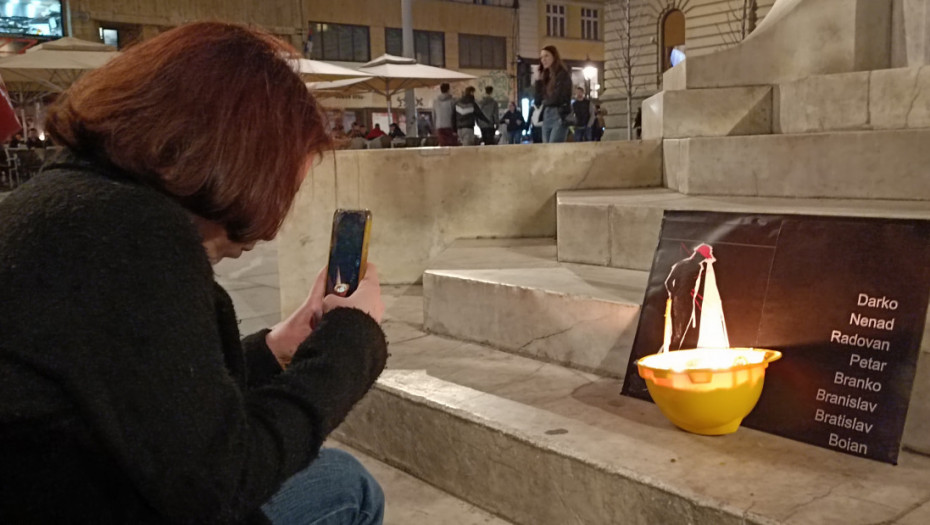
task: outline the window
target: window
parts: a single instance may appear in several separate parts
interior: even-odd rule
[[[546,4],[547,22],[547,36],[556,37],[565,37],[565,6],[556,4]]]
[[[597,9],[583,8],[581,10],[581,34],[583,39],[590,40],[599,40],[599,14]]]
[[[672,53],[677,47],[685,44],[685,18],[683,13],[679,10],[671,10],[665,16],[662,21],[661,46],[662,53],[661,60],[662,67],[661,71],[663,72],[673,66],[671,58]]]
[[[102,26],[99,30],[99,34],[100,38],[104,44],[112,46],[115,48],[119,48],[119,35],[117,29],[103,28]]]
[[[420,63],[440,67],[445,67],[445,54],[444,33],[414,30],[414,47],[416,60]],[[398,56],[403,56],[403,45],[402,30],[395,28],[385,28],[386,53]]]
[[[506,69],[506,37],[459,34],[459,67],[475,69]]]
[[[346,25],[342,24],[314,23],[310,23],[312,38],[311,58],[321,60],[357,62],[366,62],[370,60],[369,30],[367,26]]]
[[[134,24],[127,24],[108,22],[102,22],[98,29],[98,34],[100,39],[104,44],[112,46],[118,49],[123,49],[141,39],[141,26]]]

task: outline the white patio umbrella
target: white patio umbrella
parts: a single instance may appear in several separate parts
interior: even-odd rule
[[[415,59],[395,56],[386,54],[361,66],[358,71],[371,78],[363,83],[369,90],[384,95],[387,100],[388,117],[391,121],[391,98],[402,90],[420,87],[432,87],[447,82],[454,82],[476,79],[474,76],[447,69],[417,63]]]
[[[62,92],[86,72],[100,67],[118,55],[118,51],[113,47],[101,43],[86,41],[70,37],[65,37],[60,39],[43,43],[29,49],[24,53],[0,59],[0,74],[11,91],[28,92]]]
[[[321,61],[300,58],[296,70],[305,82],[335,81],[345,79],[367,77],[364,73],[348,68]]]
[[[366,93],[372,91],[364,83],[372,77],[361,77],[359,78],[354,78],[323,82],[310,82],[306,83],[309,90],[318,98],[324,98],[351,94]]]

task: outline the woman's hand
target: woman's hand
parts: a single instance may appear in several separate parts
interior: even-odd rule
[[[381,296],[380,283],[376,266],[368,262],[365,276],[359,283],[358,288],[348,297],[341,297],[334,295],[329,295],[322,298],[322,314],[336,308],[341,307],[356,308],[366,313],[380,324],[384,313],[384,306]]]
[[[381,323],[384,307],[380,292],[380,284],[376,266],[368,262],[365,277],[360,281],[357,289],[348,297],[341,297],[334,295],[324,296],[327,271],[326,266],[319,272],[312,289],[304,303],[285,320],[275,325],[266,336],[267,345],[283,368],[287,367],[300,344],[308,338],[321,319],[323,314],[337,307],[357,308],[371,316],[376,322]]]
[[[275,325],[266,336],[266,344],[284,369],[289,364],[299,345],[308,338],[321,317],[323,312],[323,295],[325,290],[326,274],[326,266],[318,274],[311,291],[304,303],[285,320]]]

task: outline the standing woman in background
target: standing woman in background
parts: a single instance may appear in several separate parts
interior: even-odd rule
[[[571,112],[572,83],[570,73],[562,61],[556,47],[551,45],[543,48],[540,54],[540,62],[539,79],[536,83],[536,100],[542,100],[542,142],[565,142],[568,130],[565,119]]]
[[[177,27],[136,45],[80,79],[49,108],[46,127],[64,154],[0,203],[0,503],[0,524],[309,523],[380,525],[385,497],[376,481],[348,454],[320,446],[371,386],[386,364],[386,342],[379,324],[384,308],[373,264],[351,297],[324,296],[325,271],[321,273],[306,301],[287,320],[241,339],[231,298],[217,282],[211,265],[275,237],[313,161],[332,145],[320,107],[294,70],[297,51],[268,33],[238,25],[204,22]]]

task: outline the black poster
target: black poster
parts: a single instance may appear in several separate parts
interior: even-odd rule
[[[858,456],[896,463],[918,359],[930,291],[930,221],[837,217],[666,211],[622,394],[650,400],[644,381],[639,377],[635,361],[656,352],[712,346],[771,348],[783,352],[783,358],[768,367],[761,399],[742,425]]]

